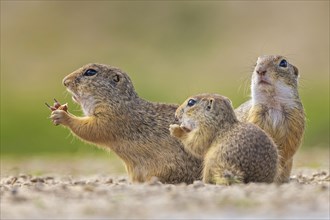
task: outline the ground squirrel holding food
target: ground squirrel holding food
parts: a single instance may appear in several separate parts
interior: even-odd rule
[[[178,183],[182,182],[191,183],[195,180],[201,179],[202,165],[202,160],[195,157],[185,151],[183,145],[177,140],[169,135],[168,126],[175,121],[174,114],[178,106],[170,104],[155,103],[139,98],[128,75],[119,69],[107,65],[99,64],[88,64],[70,74],[63,79],[63,83],[71,94],[72,93],[74,101],[80,104],[84,113],[85,117],[76,117],[67,111],[67,105],[63,106],[56,102],[54,106],[50,107],[52,111],[51,118],[56,125],[61,124],[69,129],[77,136],[86,141],[113,151],[124,161],[129,177],[132,182],[143,182],[148,181],[154,176],[164,183]]]
[[[298,69],[287,61],[285,57],[277,55],[263,56],[258,58],[257,62],[252,75],[251,90],[252,99],[244,103],[235,110],[238,119],[244,122],[250,122],[257,125],[264,130],[271,136],[278,147],[280,158],[281,171],[278,177],[278,182],[289,182],[291,170],[292,169],[293,157],[300,145],[303,137],[305,126],[305,113],[298,92]]]
[[[188,98],[176,111],[175,116],[178,124],[170,124],[170,131],[171,135],[181,140],[187,150],[195,156],[204,160],[203,179],[204,183],[220,184],[229,185],[233,183],[264,182],[269,183],[273,182],[276,176],[278,168],[278,155],[277,148],[274,142],[264,131],[254,124],[241,122],[237,119],[230,101],[228,98],[215,94],[201,94]]]

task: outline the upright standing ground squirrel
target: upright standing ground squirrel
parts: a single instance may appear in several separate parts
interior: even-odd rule
[[[254,123],[267,132],[273,139],[279,149],[281,170],[278,177],[278,182],[288,182],[290,177],[294,155],[301,143],[305,126],[305,113],[298,92],[298,69],[287,61],[283,56],[275,55],[263,56],[259,57],[252,75],[251,90],[252,99],[244,103],[235,110],[238,118],[240,121]]]
[[[184,149],[181,143],[170,135],[168,131],[169,125],[174,122],[174,115],[177,105],[155,103],[139,98],[128,75],[119,69],[107,65],[99,64],[88,64],[70,74],[63,79],[63,83],[72,94],[74,101],[80,104],[84,113],[85,117],[77,117],[71,114],[65,109],[55,104],[52,110],[51,118],[56,125],[61,124],[69,128],[77,136],[86,141],[112,150],[124,161],[129,177],[132,182],[141,182],[148,181],[151,177],[156,176],[162,183],[177,183],[182,182],[191,183],[195,180],[201,178],[202,166],[202,161],[188,153]]]
[[[179,124],[174,124],[170,125],[170,131],[171,135],[181,140],[187,150],[195,156],[204,160],[203,181],[207,183],[225,184],[225,185],[238,182],[265,182],[269,183],[273,182],[277,173],[278,165],[278,155],[277,148],[271,138],[261,129],[251,123],[246,123],[238,121],[234,112],[231,102],[228,98],[214,94],[202,94],[188,98],[176,111],[175,115]]]

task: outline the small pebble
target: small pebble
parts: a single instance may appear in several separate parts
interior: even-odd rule
[[[114,179],[110,178],[106,180],[105,183],[108,184],[113,184],[113,180]]]
[[[5,180],[5,184],[10,184],[11,186],[13,182],[16,182],[17,178],[18,177],[9,176],[11,177],[9,177]]]
[[[16,183],[14,182],[16,182],[18,178],[17,177],[13,177],[11,183],[10,184],[12,185]]]
[[[83,188],[84,191],[93,192],[95,189],[95,187],[91,185],[85,185]]]
[[[147,184],[151,186],[158,185],[162,185],[162,184],[157,177],[151,177],[151,178],[148,182]]]
[[[194,181],[193,186],[193,188],[200,188],[205,186],[205,185],[202,181],[198,180],[196,181]]]
[[[37,191],[42,191],[45,185],[43,182],[38,182],[34,185],[34,189]]]
[[[27,179],[29,176],[26,174],[19,174],[19,177],[23,179]]]
[[[61,189],[65,190],[69,189],[68,188],[67,184],[60,184]]]
[[[50,176],[48,176],[44,178],[46,179],[44,180],[54,180],[54,177]]]
[[[36,183],[36,182],[40,182],[44,183],[45,182],[44,179],[43,179],[39,177],[34,177],[30,179],[31,182]]]
[[[86,181],[80,180],[78,181],[74,181],[73,184],[76,185],[86,185]]]
[[[28,182],[25,182],[21,185],[26,186],[31,186],[32,184]]]
[[[119,177],[118,182],[123,183],[123,182],[127,182],[127,179],[123,177],[121,178],[120,179]]]

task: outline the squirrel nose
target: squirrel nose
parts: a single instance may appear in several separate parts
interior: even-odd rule
[[[64,78],[62,82],[64,86],[66,86],[67,87],[71,81],[70,79],[66,78]]]
[[[256,71],[258,75],[263,76],[266,74],[267,70],[261,69],[260,69]]]

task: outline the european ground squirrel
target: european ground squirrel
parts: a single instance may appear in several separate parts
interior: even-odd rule
[[[262,56],[258,58],[257,62],[252,75],[251,90],[252,99],[244,103],[235,110],[238,119],[244,122],[250,122],[257,125],[264,130],[271,136],[278,147],[280,158],[281,171],[278,177],[278,182],[288,182],[289,180],[293,161],[293,157],[300,145],[303,137],[305,125],[305,113],[298,92],[298,69],[287,61],[283,56],[275,55],[269,56]]]
[[[181,143],[170,135],[168,131],[169,125],[174,122],[174,113],[178,106],[170,104],[155,103],[139,98],[128,75],[119,69],[107,65],[99,64],[88,64],[70,74],[63,79],[63,83],[71,94],[72,93],[74,101],[80,104],[84,113],[85,117],[76,117],[67,111],[67,105],[65,108],[57,103],[52,108],[51,118],[56,125],[61,124],[69,128],[77,136],[83,140],[114,151],[125,163],[128,174],[132,182],[142,182],[147,181],[154,176],[164,183],[178,183],[182,182],[191,183],[196,180],[201,178],[202,166],[202,161],[188,153],[184,149]]]
[[[203,181],[207,183],[220,184],[228,185],[233,183],[262,182],[270,183],[274,181],[278,167],[278,155],[277,148],[271,138],[261,129],[251,123],[246,123],[238,121],[234,112],[231,102],[228,98],[214,94],[202,94],[188,98],[176,111],[175,115],[179,124],[170,124],[170,131],[171,135],[181,140],[187,150],[197,157],[204,160]]]

